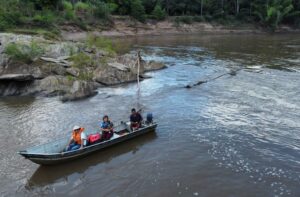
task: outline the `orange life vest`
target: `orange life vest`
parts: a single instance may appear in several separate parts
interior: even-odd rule
[[[75,132],[74,130],[72,133],[72,138],[76,143],[81,145],[81,134],[84,130],[84,128],[80,128],[80,131]]]

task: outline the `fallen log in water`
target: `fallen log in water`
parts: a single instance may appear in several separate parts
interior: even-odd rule
[[[197,86],[203,84],[203,83],[207,83],[207,81],[198,81],[197,83],[189,85],[186,85],[185,88],[192,88],[193,86]]]
[[[235,76],[239,70],[243,69],[241,68],[237,70],[231,70],[230,72],[222,74],[214,78],[206,80],[202,80],[197,82],[193,84],[189,84],[185,86],[185,88],[189,88],[188,89],[193,87],[196,86],[212,81],[222,77],[226,75],[228,75]]]

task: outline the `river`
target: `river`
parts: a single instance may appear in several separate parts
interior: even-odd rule
[[[141,82],[141,92],[138,96],[136,83],[98,89],[98,95],[81,101],[63,103],[57,98],[21,98],[13,97],[0,99],[0,135],[1,139],[0,150],[0,196],[144,196],[224,196],[229,197],[242,196],[300,196],[300,35],[203,35],[144,37],[119,40],[132,54],[141,49],[144,59],[161,61],[167,64],[168,69],[147,73],[152,77]],[[26,147],[47,142],[53,139],[68,135],[73,125],[82,125],[88,130],[97,130],[99,122],[104,114],[109,114],[115,123],[128,118],[130,109],[139,105],[147,112],[152,112],[159,125],[155,133],[149,134],[102,151],[77,161],[57,166],[41,167],[19,156],[17,151]],[[233,70],[238,72],[234,75],[227,75],[189,89],[184,88],[185,85],[194,83],[200,80],[208,80]]]

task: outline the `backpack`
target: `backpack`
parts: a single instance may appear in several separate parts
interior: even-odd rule
[[[88,136],[88,140],[89,144],[92,144],[97,142],[101,140],[101,135],[98,133],[94,133],[96,134],[91,134]]]
[[[146,117],[146,122],[149,124],[153,122],[153,117],[152,113],[148,113]]]

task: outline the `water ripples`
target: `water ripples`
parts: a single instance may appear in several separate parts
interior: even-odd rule
[[[173,45],[151,40],[150,44],[135,45],[132,54],[141,49],[146,60],[155,60],[165,62],[169,69],[148,73],[152,78],[142,81],[140,97],[137,97],[137,84],[131,84],[99,89],[97,96],[81,101],[61,104],[56,98],[13,100],[1,100],[0,107],[2,129],[0,133],[1,139],[7,139],[7,143],[1,143],[0,148],[6,152],[1,152],[1,177],[6,177],[5,182],[1,184],[1,194],[35,196],[60,194],[83,195],[90,192],[105,196],[111,194],[131,196],[146,196],[150,194],[200,196],[235,196],[243,193],[247,196],[298,196],[300,180],[300,121],[299,72],[287,72],[283,69],[274,69],[273,65],[282,67],[288,61],[291,65],[287,69],[297,69],[297,44],[279,39],[280,45],[273,45],[274,40],[264,37],[254,46],[250,38],[197,37],[190,40],[186,38],[182,42],[176,39]],[[67,168],[59,167],[52,169],[39,169],[35,172],[35,166],[17,156],[15,152],[23,147],[45,142],[56,137],[68,135],[74,123],[86,126],[86,130],[96,130],[102,114],[109,114],[115,123],[127,117],[129,109],[140,102],[145,111],[151,111],[159,124],[156,137],[145,138],[127,143],[110,151],[101,152],[85,160],[76,162]],[[201,80],[209,80],[231,70],[240,70],[234,75],[228,75],[190,89],[182,88],[186,85]],[[277,50],[271,51],[272,47]]]

